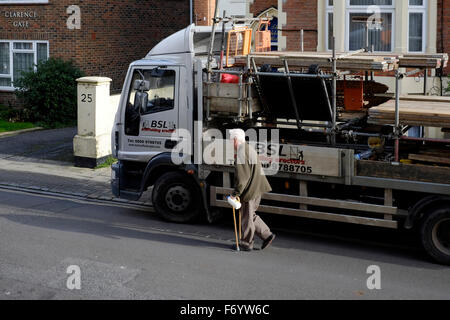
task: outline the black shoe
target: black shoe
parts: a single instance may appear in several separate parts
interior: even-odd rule
[[[272,233],[266,240],[265,239],[261,247],[261,250],[263,250],[269,246],[270,246],[273,241],[275,238],[276,237],[275,234]]]

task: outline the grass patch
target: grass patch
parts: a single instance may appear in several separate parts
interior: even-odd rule
[[[0,104],[0,132],[21,130],[36,127],[41,127],[45,129],[59,129],[77,126],[77,120],[67,120],[64,122],[54,122],[50,123],[41,121],[35,121],[31,122],[28,113],[23,109],[4,106]]]
[[[76,127],[77,126],[77,122],[76,120],[74,121],[69,121],[65,123],[56,122],[51,124],[43,122],[36,122],[36,126],[42,127],[45,129],[60,129],[72,127]]]
[[[94,168],[94,169],[98,169],[110,167],[113,164],[117,162],[117,159],[111,156],[109,157],[108,157],[104,163]]]
[[[5,120],[1,120],[0,118],[0,133],[3,132],[15,131],[20,130],[33,128],[36,126],[32,123],[28,122],[10,122]]]
[[[32,123],[22,119],[20,110],[0,105],[0,133],[7,132],[15,131],[33,128],[37,126]]]

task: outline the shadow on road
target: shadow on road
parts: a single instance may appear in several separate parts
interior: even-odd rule
[[[165,222],[155,214],[116,206],[98,205],[82,202],[17,193],[3,192],[0,196],[0,203],[9,209],[0,211],[0,218],[7,219],[16,223],[54,230],[60,230],[116,239],[121,238],[131,238],[168,243],[185,246],[197,246],[230,250],[234,239],[234,229],[231,214],[215,224],[178,224]],[[323,253],[325,261],[327,255],[366,260],[374,264],[385,263],[407,266],[412,268],[436,270],[441,269],[448,269],[448,267],[432,263],[417,243],[413,233],[397,230],[393,230],[364,226],[344,224],[287,217],[278,217],[263,215],[264,219],[278,236],[269,249],[254,254],[263,254],[275,259],[279,256],[289,254],[306,256],[316,253]],[[259,247],[262,242],[258,239],[254,246]]]
[[[221,224],[212,226],[208,225],[191,226],[167,223],[154,217],[148,217],[129,209],[113,208],[122,212],[119,217],[115,211],[110,218],[94,221],[95,217],[86,221],[87,217],[81,218],[77,215],[67,214],[63,217],[58,217],[24,214],[4,214],[0,216],[17,223],[43,228],[72,232],[115,239],[124,238],[133,238],[151,242],[156,241],[181,246],[220,249],[224,251],[233,251],[232,246],[233,242],[212,238],[204,239],[204,235],[193,234],[192,229],[198,228],[203,233],[207,231],[214,231],[218,234],[226,234],[230,240],[234,235],[232,228],[228,225]],[[287,231],[276,231],[278,236],[271,248],[254,254],[264,254],[276,259],[276,255],[292,254],[297,255],[301,252],[308,253],[321,253],[341,257],[347,257],[372,261],[374,264],[387,263],[406,266],[420,269],[437,270],[448,269],[448,267],[431,263],[421,250],[395,247],[391,247],[381,244],[356,241],[352,238],[335,238],[321,234],[312,234],[296,230],[295,233]],[[280,252],[276,249],[285,249]],[[107,221],[116,221],[111,223]]]
[[[176,234],[161,230],[138,228],[138,226],[122,226],[98,221],[88,221],[70,217],[55,217],[21,214],[5,214],[0,216],[14,222],[31,226],[56,230],[80,233],[104,237],[112,239],[129,238],[173,244],[177,245],[216,248],[231,251],[231,243],[222,243],[215,240],[205,240],[197,238],[193,238],[192,235],[180,233]]]
[[[28,161],[43,161],[47,160],[54,161],[59,161],[73,163],[73,139],[76,134],[77,129],[73,127],[69,128],[36,131],[9,137],[1,138],[0,141],[0,159],[7,159],[12,160],[19,159],[22,161],[29,159]]]

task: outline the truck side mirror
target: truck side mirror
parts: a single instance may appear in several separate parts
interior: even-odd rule
[[[138,79],[133,84],[133,89],[136,90],[134,102],[134,109],[141,114],[143,114],[147,112],[148,99],[148,95],[147,91],[151,90],[150,89],[150,81],[146,80],[142,80]]]
[[[148,94],[149,93],[145,92],[138,91],[137,93],[136,91],[134,103],[135,110],[139,110],[141,114],[143,114],[147,112],[148,100]]]

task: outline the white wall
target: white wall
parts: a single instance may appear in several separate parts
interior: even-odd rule
[[[247,17],[248,15],[248,10],[249,8],[247,4],[249,2],[246,0],[221,0],[219,1],[218,10],[218,14],[220,17],[223,15],[223,11],[225,10],[227,16],[242,16]]]

